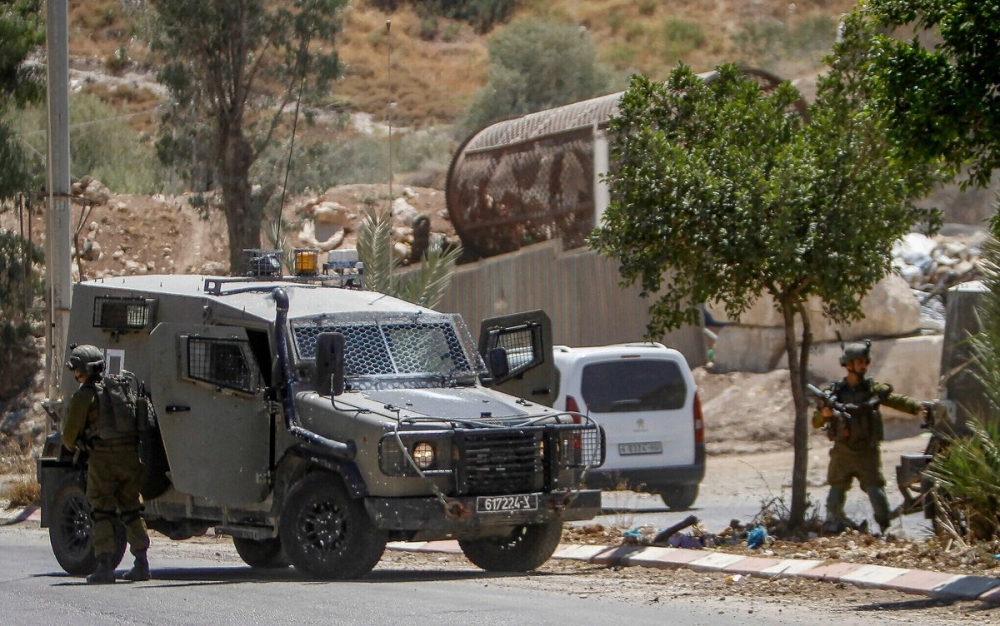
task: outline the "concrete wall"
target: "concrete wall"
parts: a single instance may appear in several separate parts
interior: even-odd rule
[[[640,297],[638,287],[621,288],[617,263],[588,249],[563,250],[560,240],[552,240],[510,253],[459,266],[454,273],[450,287],[438,310],[460,312],[474,335],[478,336],[478,323],[489,317],[537,309],[543,309],[551,318],[555,343],[573,346],[592,346],[643,340],[649,320],[648,309],[653,300]],[[656,339],[680,351],[693,368],[706,363],[706,346],[702,327],[688,326]]]

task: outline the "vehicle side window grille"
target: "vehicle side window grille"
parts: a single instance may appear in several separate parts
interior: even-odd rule
[[[542,328],[540,324],[530,322],[513,327],[493,328],[489,329],[488,342],[488,351],[497,347],[505,349],[510,370],[505,379],[514,377],[544,362],[544,352],[542,342]]]
[[[154,300],[138,297],[119,297],[97,296],[94,301],[93,327],[117,330],[132,330],[145,328],[151,324]]]
[[[256,393],[260,387],[260,372],[250,350],[249,342],[245,340],[201,337],[189,337],[187,341],[187,378],[207,382],[225,388],[251,393]]]

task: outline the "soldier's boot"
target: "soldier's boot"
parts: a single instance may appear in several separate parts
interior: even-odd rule
[[[123,579],[130,581],[146,581],[150,580],[151,576],[147,557],[147,553],[144,551],[136,553],[133,566],[129,571],[124,574]]]
[[[833,534],[841,533],[847,525],[846,516],[844,512],[844,507],[846,503],[846,489],[838,486],[831,486],[828,495],[826,505],[826,520],[823,527],[824,531]]]
[[[91,584],[111,584],[115,582],[114,566],[110,555],[102,555],[97,557],[97,567],[94,572],[87,576],[87,582]]]
[[[887,496],[883,487],[879,486],[870,486],[866,491],[873,509],[874,517],[880,528],[883,535],[890,527],[892,518],[889,504]]]

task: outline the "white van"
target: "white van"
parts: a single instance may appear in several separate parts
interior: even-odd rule
[[[667,506],[675,510],[688,509],[697,498],[699,485],[705,474],[705,448],[703,422],[699,397],[690,368],[681,353],[657,343],[630,343],[609,346],[573,348],[556,345],[553,350],[554,361],[559,373],[559,382],[554,407],[589,414],[605,429],[608,455],[603,466],[590,471],[586,479],[587,486],[605,489],[626,489],[659,494]]]

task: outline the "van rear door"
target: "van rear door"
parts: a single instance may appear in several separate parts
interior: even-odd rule
[[[588,413],[604,426],[607,437],[607,460],[604,467],[608,469],[638,468],[656,466],[691,465],[695,462],[695,445],[694,422],[692,417],[695,386],[688,366],[667,355],[624,355],[610,360],[606,354],[583,364],[580,375],[579,392]]]

